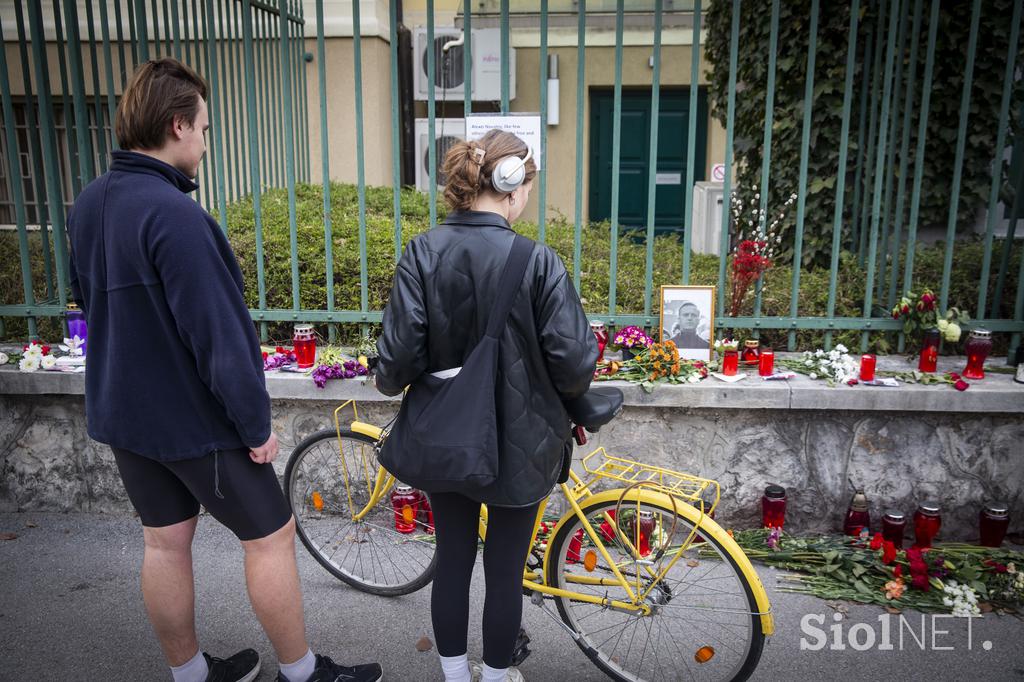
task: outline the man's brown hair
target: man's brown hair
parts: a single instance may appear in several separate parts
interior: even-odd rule
[[[172,58],[163,58],[149,61],[137,68],[123,94],[116,113],[115,132],[120,148],[152,150],[162,147],[175,118],[182,118],[190,124],[194,124],[199,108],[198,98],[207,99],[207,84],[192,68]]]

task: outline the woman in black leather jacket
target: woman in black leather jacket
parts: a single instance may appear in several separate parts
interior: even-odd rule
[[[499,447],[499,474],[494,483],[467,494],[429,492],[436,530],[438,563],[432,590],[432,622],[446,681],[468,682],[475,673],[486,682],[523,679],[521,673],[510,666],[522,612],[522,574],[540,503],[548,496],[569,454],[570,421],[562,402],[586,392],[592,377],[598,352],[579,298],[560,258],[550,247],[536,244],[501,338],[495,397]],[[458,368],[485,332],[491,308],[496,300],[498,282],[515,235],[509,224],[520,215],[528,199],[536,169],[525,144],[511,133],[493,130],[479,140],[452,146],[444,161],[445,199],[452,210],[442,225],[410,241],[398,265],[378,344],[377,387],[393,396],[423,373]],[[481,503],[488,504],[488,529],[484,552],[486,595],[483,618],[483,664],[468,665],[467,644],[470,581],[477,551],[477,527]],[[498,171],[502,159],[518,158]],[[520,170],[505,178],[510,166]]]

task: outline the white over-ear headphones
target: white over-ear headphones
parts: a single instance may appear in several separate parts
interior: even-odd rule
[[[511,156],[504,158],[497,163],[492,174],[491,183],[496,191],[508,194],[513,192],[522,185],[526,177],[525,164],[532,156],[532,149],[527,145],[527,154],[523,157]]]

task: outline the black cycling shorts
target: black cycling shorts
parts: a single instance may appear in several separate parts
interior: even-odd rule
[[[197,515],[201,506],[243,541],[266,537],[284,526],[292,516],[272,464],[253,463],[247,448],[215,451],[199,458],[166,462],[157,461],[126,450],[111,447],[127,493],[145,527],[163,527],[182,522]]]

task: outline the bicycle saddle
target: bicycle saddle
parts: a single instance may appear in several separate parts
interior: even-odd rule
[[[575,424],[583,427],[588,431],[596,433],[600,427],[611,421],[622,409],[624,396],[619,388],[603,386],[601,387],[592,387],[584,394],[574,399],[567,401],[564,405],[570,417]]]

